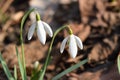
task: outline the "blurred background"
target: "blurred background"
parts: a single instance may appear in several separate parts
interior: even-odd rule
[[[77,69],[62,77],[60,80],[119,80],[120,78],[116,64],[117,56],[119,55],[120,51],[120,0],[0,0],[0,50],[2,53],[2,55],[7,63],[12,73],[14,65],[18,65],[17,62],[16,54],[15,50],[15,46],[18,46],[19,52],[20,50],[20,39],[19,41],[20,33],[20,24],[22,16],[24,15],[26,11],[32,8],[36,8],[39,12],[41,16],[41,19],[49,24],[53,30],[54,31],[60,27],[65,24],[67,24],[71,25],[71,27],[75,35],[77,35],[82,40],[84,47],[83,51],[79,49],[77,56],[74,60],[69,56],[67,46],[63,54],[60,54],[59,48],[61,43],[64,38],[68,35],[65,30],[64,30],[58,34],[54,42],[53,49],[51,54],[53,57],[47,69],[45,76],[45,80],[50,80],[51,78],[67,68],[73,65],[78,62],[83,60],[87,58],[89,59],[89,62],[81,67]],[[35,61],[39,61],[40,62],[40,66],[42,66],[45,60],[47,52],[51,39],[48,35],[47,40],[47,42],[45,46],[41,45],[41,44],[36,35],[35,33],[32,39],[33,40],[28,41],[26,37],[27,35],[28,30],[30,26],[34,21],[35,20],[33,14],[30,14],[30,15],[25,24],[23,32],[23,36],[25,45],[25,54],[28,77],[31,75],[31,70],[33,69],[33,65]],[[0,80],[7,80],[7,79],[0,64]]]

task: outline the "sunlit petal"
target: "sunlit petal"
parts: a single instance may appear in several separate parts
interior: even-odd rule
[[[76,57],[77,53],[77,46],[74,35],[70,35],[69,46],[69,52],[71,57],[74,58]]]
[[[46,40],[46,35],[43,25],[41,21],[37,21],[37,34],[40,41],[43,45],[45,44]]]
[[[51,28],[47,23],[42,21],[44,27],[46,32],[47,32],[50,37],[54,36],[53,35],[52,29]]]
[[[29,41],[32,37],[34,33],[36,25],[36,23],[33,23],[30,27],[28,32],[28,36],[27,37]]]
[[[69,36],[65,38],[62,42],[60,48],[60,52],[63,53],[66,43],[69,37]]]
[[[74,36],[76,40],[76,42],[79,48],[82,49],[83,49],[83,45],[82,42],[79,37],[75,36]]]

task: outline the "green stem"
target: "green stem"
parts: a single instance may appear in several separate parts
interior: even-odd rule
[[[22,32],[23,26],[21,22],[20,34],[20,37],[21,47],[22,59],[21,58],[22,62],[22,65],[24,69],[25,73],[23,74],[26,74],[25,62],[24,53],[24,49],[23,36],[22,37],[23,30]],[[27,79],[28,78],[24,79],[27,80]]]
[[[25,21],[30,13],[35,9],[32,9],[28,11],[23,17],[21,22],[20,31],[20,37],[21,47],[22,59],[22,63],[24,70],[24,74],[26,75],[26,69],[25,66],[26,68],[25,63],[24,52],[24,48],[23,35],[22,37],[23,32],[23,28]],[[27,79],[28,78],[24,79],[27,80]],[[27,77],[28,76],[26,76],[26,77]]]
[[[42,74],[41,72],[40,76],[39,80],[43,80],[44,75],[49,61],[50,57],[50,55],[52,48],[54,40],[57,34],[65,28],[68,26],[65,26],[67,25],[63,26],[56,30],[53,36],[52,40],[50,44],[50,48],[49,46],[47,57],[45,63],[43,67]]]
[[[26,71],[25,68],[25,64],[24,51],[24,46],[22,34],[22,30],[21,28],[20,34],[21,46],[22,59],[22,64],[25,71]]]

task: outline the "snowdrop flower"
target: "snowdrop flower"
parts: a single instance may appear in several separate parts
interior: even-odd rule
[[[69,51],[71,57],[74,58],[76,57],[78,49],[77,46],[81,49],[83,49],[83,45],[82,42],[79,37],[76,36],[71,33],[70,34],[70,35],[63,40],[61,45],[60,48],[60,52],[63,53],[66,43],[68,43],[69,48],[68,52]]]
[[[52,37],[53,35],[53,33],[51,27],[45,22],[40,20],[40,16],[36,11],[36,19],[37,21],[31,25],[29,30],[28,33],[28,37],[27,35],[28,40],[32,40],[31,39],[33,35],[35,30],[37,31],[37,35],[41,43],[44,45],[46,41],[46,34],[47,32],[49,36]]]

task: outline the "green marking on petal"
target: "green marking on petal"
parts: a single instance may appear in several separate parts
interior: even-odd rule
[[[68,24],[67,30],[70,35],[74,34],[73,33],[73,32],[69,25]]]
[[[36,20],[39,21],[40,21],[40,15],[37,11],[36,13]]]

